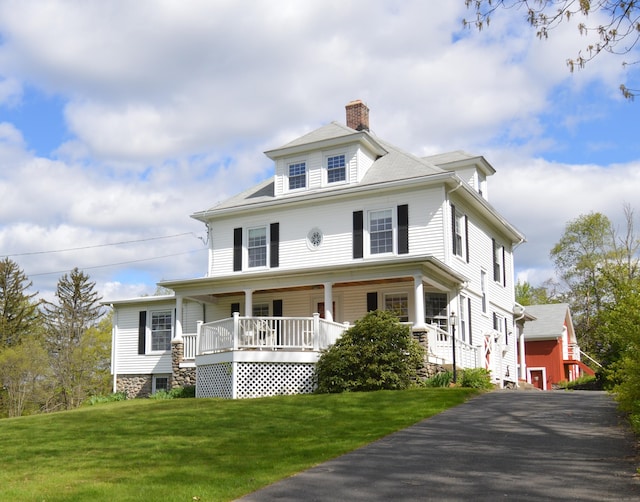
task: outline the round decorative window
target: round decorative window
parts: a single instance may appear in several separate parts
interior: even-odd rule
[[[309,248],[313,250],[317,249],[321,244],[323,240],[323,235],[321,230],[317,228],[312,228],[309,232],[307,236],[307,243]]]

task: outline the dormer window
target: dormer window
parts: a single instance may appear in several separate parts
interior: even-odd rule
[[[289,171],[288,175],[289,185],[289,190],[301,189],[306,187],[306,162],[299,162],[297,163],[289,164]]]
[[[346,180],[346,170],[345,155],[338,155],[336,156],[332,156],[327,158],[327,182],[332,183],[344,181]]]

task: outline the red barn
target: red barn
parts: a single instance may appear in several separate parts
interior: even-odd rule
[[[594,374],[593,370],[584,364],[581,360],[581,353],[577,341],[568,304],[533,305],[525,307],[527,320],[523,327],[525,364],[526,368],[526,380],[541,390],[550,390],[561,381],[573,381],[583,374]],[[522,364],[522,354],[520,354],[520,364]]]

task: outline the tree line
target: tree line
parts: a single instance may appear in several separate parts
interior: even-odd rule
[[[565,302],[570,305],[576,334],[581,350],[601,363],[605,369],[596,368],[608,388],[614,390],[622,408],[632,413],[632,420],[638,421],[634,425],[640,432],[640,239],[634,227],[634,210],[628,205],[624,205],[624,228],[616,228],[605,214],[594,212],[580,216],[568,223],[560,239],[549,252],[557,273],[555,279],[550,279],[540,286],[534,287],[526,282],[516,284],[516,300],[523,305],[560,302]]]
[[[76,268],[60,278],[57,284],[54,301],[38,299],[38,293],[29,293],[32,283],[16,263],[8,258],[0,259],[0,417],[14,417],[28,414],[72,409],[81,405],[90,396],[110,393],[111,315],[105,315],[100,304],[101,299],[88,275]]]

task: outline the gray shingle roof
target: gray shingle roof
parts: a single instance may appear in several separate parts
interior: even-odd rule
[[[526,312],[537,319],[525,322],[523,331],[525,340],[559,338],[562,334],[565,321],[571,322],[569,309],[569,305],[565,303],[557,304],[532,305],[524,307]],[[573,331],[571,327],[570,331]]]

